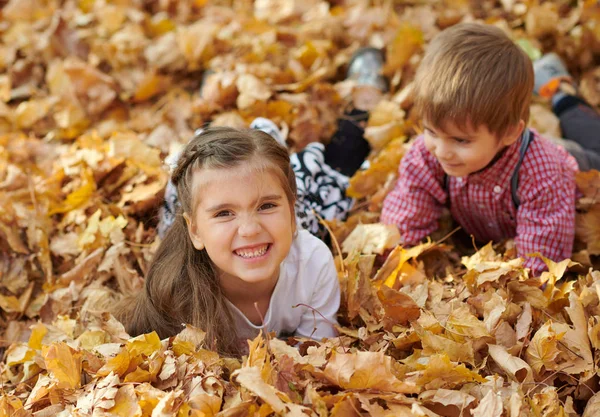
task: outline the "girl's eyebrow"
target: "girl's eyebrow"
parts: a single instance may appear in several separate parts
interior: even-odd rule
[[[230,208],[235,207],[235,204],[227,203],[221,203],[223,204],[218,204],[210,207],[205,210],[207,212],[213,212],[221,210],[226,208]],[[259,201],[277,201],[282,199],[283,197],[281,195],[277,194],[269,194],[271,195],[261,196],[257,201],[253,202],[255,204]]]

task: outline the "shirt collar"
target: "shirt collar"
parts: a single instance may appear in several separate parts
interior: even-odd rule
[[[504,189],[510,186],[510,180],[513,174],[514,169],[519,159],[519,151],[522,140],[522,134],[521,137],[514,143],[503,149],[500,156],[493,162],[485,168],[468,176],[468,181],[475,184],[488,184],[492,186],[498,186]]]

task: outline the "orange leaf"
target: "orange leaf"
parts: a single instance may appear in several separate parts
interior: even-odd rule
[[[405,22],[399,29],[392,43],[388,45],[386,54],[387,58],[387,61],[383,71],[385,75],[390,75],[399,70],[407,63],[414,53],[418,51],[424,41],[423,34],[421,30]]]
[[[67,388],[71,389],[78,388],[81,383],[81,370],[82,366],[81,359],[81,354],[70,347],[64,342],[60,342],[42,348],[42,355],[45,362],[46,368],[59,383],[57,388]]]

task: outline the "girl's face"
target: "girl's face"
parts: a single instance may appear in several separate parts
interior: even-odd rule
[[[264,169],[257,162],[226,169],[214,169],[204,168],[195,172],[193,182],[193,193],[195,204],[193,216],[186,218],[191,239],[197,250],[206,249],[209,256],[221,272],[221,285],[227,288],[238,288],[246,283],[267,285],[277,281],[279,274],[279,266],[289,252],[295,230],[295,218],[292,208],[279,178],[273,171],[276,167]]]

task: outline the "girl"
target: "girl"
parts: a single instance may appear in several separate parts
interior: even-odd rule
[[[340,300],[340,291],[332,254],[324,243],[306,231],[297,231],[294,210],[296,195],[296,179],[287,150],[268,134],[258,130],[241,131],[229,128],[210,128],[196,136],[184,148],[172,177],[172,181],[177,190],[180,208],[159,247],[150,266],[143,291],[136,299],[134,307],[123,319],[131,336],[155,330],[162,339],[177,334],[182,328],[182,323],[189,323],[206,331],[209,346],[223,355],[241,355],[246,339],[255,337],[261,329],[281,335],[290,334],[318,339],[335,335],[336,314]]]
[[[327,147],[320,143],[310,143],[300,152],[291,154],[290,161],[296,176],[296,185],[297,195],[295,206],[297,225],[325,241],[329,242],[329,235],[327,230],[319,220],[319,217],[328,220],[338,219],[343,221],[348,214],[354,202],[352,198],[346,197],[345,192],[349,185],[349,176],[337,171],[352,166],[352,175],[358,167],[356,156],[364,158],[369,149],[368,144],[363,137],[363,129],[352,120],[340,120],[340,127],[345,139],[340,145],[336,141],[337,135]],[[180,206],[176,188],[170,180],[166,187],[164,203],[159,214],[158,234],[162,239],[166,232],[174,221],[176,213]],[[287,146],[285,140],[277,125],[269,119],[258,117],[252,121],[249,128],[266,132],[283,146]],[[332,167],[331,162],[327,160],[329,154],[334,154],[336,164]],[[366,147],[366,151],[361,149],[357,153],[357,148]],[[203,130],[198,128],[196,135]],[[353,156],[355,161],[348,163]]]

